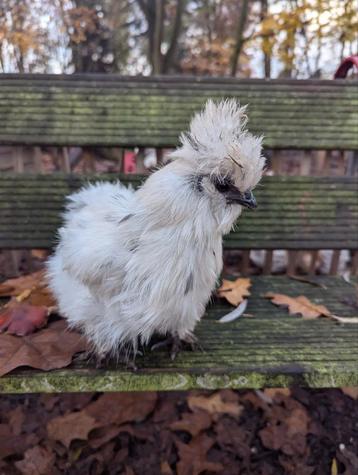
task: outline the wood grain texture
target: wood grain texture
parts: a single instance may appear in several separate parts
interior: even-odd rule
[[[266,177],[255,192],[259,207],[254,212],[245,210],[239,219],[237,227],[225,240],[225,248],[249,249],[358,249],[358,180],[354,178]],[[107,179],[114,181],[120,178],[124,183],[138,186],[145,177],[132,175],[114,175],[82,176],[54,174],[50,175],[22,175],[11,174],[0,177],[0,247],[12,249],[23,248],[50,248],[55,244],[56,232],[61,223],[61,213],[64,208],[65,196],[89,181],[99,181]]]
[[[102,369],[95,369],[93,365],[80,363],[64,370],[45,372],[30,370],[17,371],[0,379],[0,392],[16,393],[45,392],[173,390],[235,388],[283,387],[295,385],[313,387],[358,386],[358,326],[353,324],[338,324],[328,319],[307,320],[294,316],[290,316],[284,308],[276,307],[262,296],[267,292],[282,293],[293,296],[304,295],[317,304],[324,303],[332,313],[346,317],[355,316],[355,310],[341,301],[354,295],[354,286],[340,278],[326,277],[316,278],[326,289],[280,277],[253,277],[247,313],[252,314],[253,318],[242,317],[231,323],[222,324],[216,321],[233,307],[218,299],[208,309],[206,315],[195,331],[204,352],[183,351],[175,361],[171,361],[166,351],[148,352],[137,360],[138,371],[134,373],[121,366],[110,365]]]
[[[227,97],[236,97],[244,104],[249,103],[250,131],[265,135],[265,146],[277,148],[338,149],[358,149],[358,90],[355,84],[348,81],[328,81],[246,80],[210,78],[158,77],[145,78],[98,75],[71,75],[67,76],[49,75],[0,75],[0,144],[136,146],[172,147],[177,145],[180,132],[187,129],[190,118],[194,112],[200,109],[208,98],[221,99]]]

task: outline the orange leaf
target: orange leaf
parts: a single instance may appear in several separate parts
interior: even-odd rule
[[[341,389],[343,393],[347,395],[353,399],[357,399],[358,401],[358,388],[356,387],[342,387]]]
[[[251,287],[251,280],[248,278],[239,278],[234,281],[227,280],[223,279],[221,287],[217,291],[219,297],[224,298],[230,303],[235,306],[239,305],[243,301],[245,297],[249,296],[250,294],[249,288]]]
[[[240,415],[244,407],[237,402],[225,401],[223,400],[220,391],[208,397],[204,396],[188,395],[188,404],[189,408],[193,411],[200,409],[206,411],[210,414],[214,414],[221,413],[229,414],[236,417],[240,416]]]
[[[31,274],[23,276],[16,278],[10,279],[0,284],[0,296],[4,297],[8,297],[20,295],[24,290],[31,289],[38,284],[43,281],[44,275],[43,271],[38,271]]]
[[[304,319],[314,319],[323,316],[328,317],[332,317],[331,313],[325,306],[312,303],[308,298],[304,296],[292,297],[282,294],[268,293],[264,297],[271,299],[272,303],[279,306],[284,306],[288,307],[290,315],[301,314]]]

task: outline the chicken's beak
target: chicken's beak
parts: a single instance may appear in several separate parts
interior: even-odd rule
[[[239,204],[246,207],[250,209],[254,209],[257,208],[257,203],[252,191],[250,191],[243,193],[238,190],[235,186],[231,186],[229,191],[226,194],[226,199],[227,203],[232,204]]]

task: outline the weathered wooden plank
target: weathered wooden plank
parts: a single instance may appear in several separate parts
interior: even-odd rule
[[[239,97],[242,103],[250,102],[250,129],[256,133],[265,134],[265,146],[280,148],[358,148],[358,121],[357,117],[358,91],[350,82],[330,81],[261,81],[191,78],[134,78],[108,77],[99,75],[74,77],[32,76],[21,77],[2,75],[0,79],[0,143],[13,144],[32,144],[134,146],[177,146],[179,133],[186,128],[193,112],[199,109],[208,97]]]
[[[303,294],[316,303],[324,303],[335,314],[348,317],[355,316],[354,309],[341,302],[354,295],[354,286],[339,278],[317,278],[327,289],[320,288],[283,277],[253,277],[252,293],[247,310],[254,318],[242,317],[235,322],[221,324],[216,321],[231,308],[222,301],[216,301],[208,309],[205,317],[195,330],[204,352],[182,352],[173,363],[165,351],[149,352],[137,359],[138,371],[134,373],[111,363],[107,368],[95,369],[92,365],[79,362],[64,370],[45,372],[25,369],[0,378],[0,392],[15,393],[38,392],[176,390],[198,389],[281,387],[296,385],[312,387],[334,387],[358,385],[358,329],[357,325],[337,324],[327,319],[309,321],[288,315],[285,309],[273,306],[263,295],[267,292],[278,292],[294,296]]]
[[[225,247],[247,249],[316,249],[358,249],[358,181],[354,178],[270,177],[266,177],[256,191],[259,208],[254,212],[245,211],[239,220],[237,229],[225,239]],[[57,175],[8,175],[0,178],[0,246],[4,248],[49,248],[55,244],[56,230],[61,224],[61,212],[64,207],[64,199],[67,194],[76,190],[90,179],[102,181],[107,178],[113,181],[118,179],[116,175],[98,176],[83,176]],[[132,183],[135,187],[141,183],[143,176],[120,176],[124,183]]]

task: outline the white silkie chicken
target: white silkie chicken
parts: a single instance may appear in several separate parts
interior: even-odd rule
[[[233,99],[215,103],[209,100],[202,112],[195,115],[190,124],[190,132],[181,135],[181,146],[171,154],[172,162],[151,175],[137,191],[127,188],[121,184],[99,183],[87,186],[69,197],[64,226],[59,231],[59,245],[48,263],[49,284],[58,301],[61,314],[67,318],[71,326],[79,328],[92,343],[97,354],[118,355],[121,351],[131,349],[135,354],[139,344],[147,344],[154,333],[170,337],[173,343],[172,356],[177,352],[179,341],[194,342],[193,329],[201,318],[222,269],[222,236],[229,232],[244,207],[255,208],[256,204],[252,191],[261,178],[265,162],[261,152],[261,138],[253,136],[245,129],[247,120],[244,109]]]

